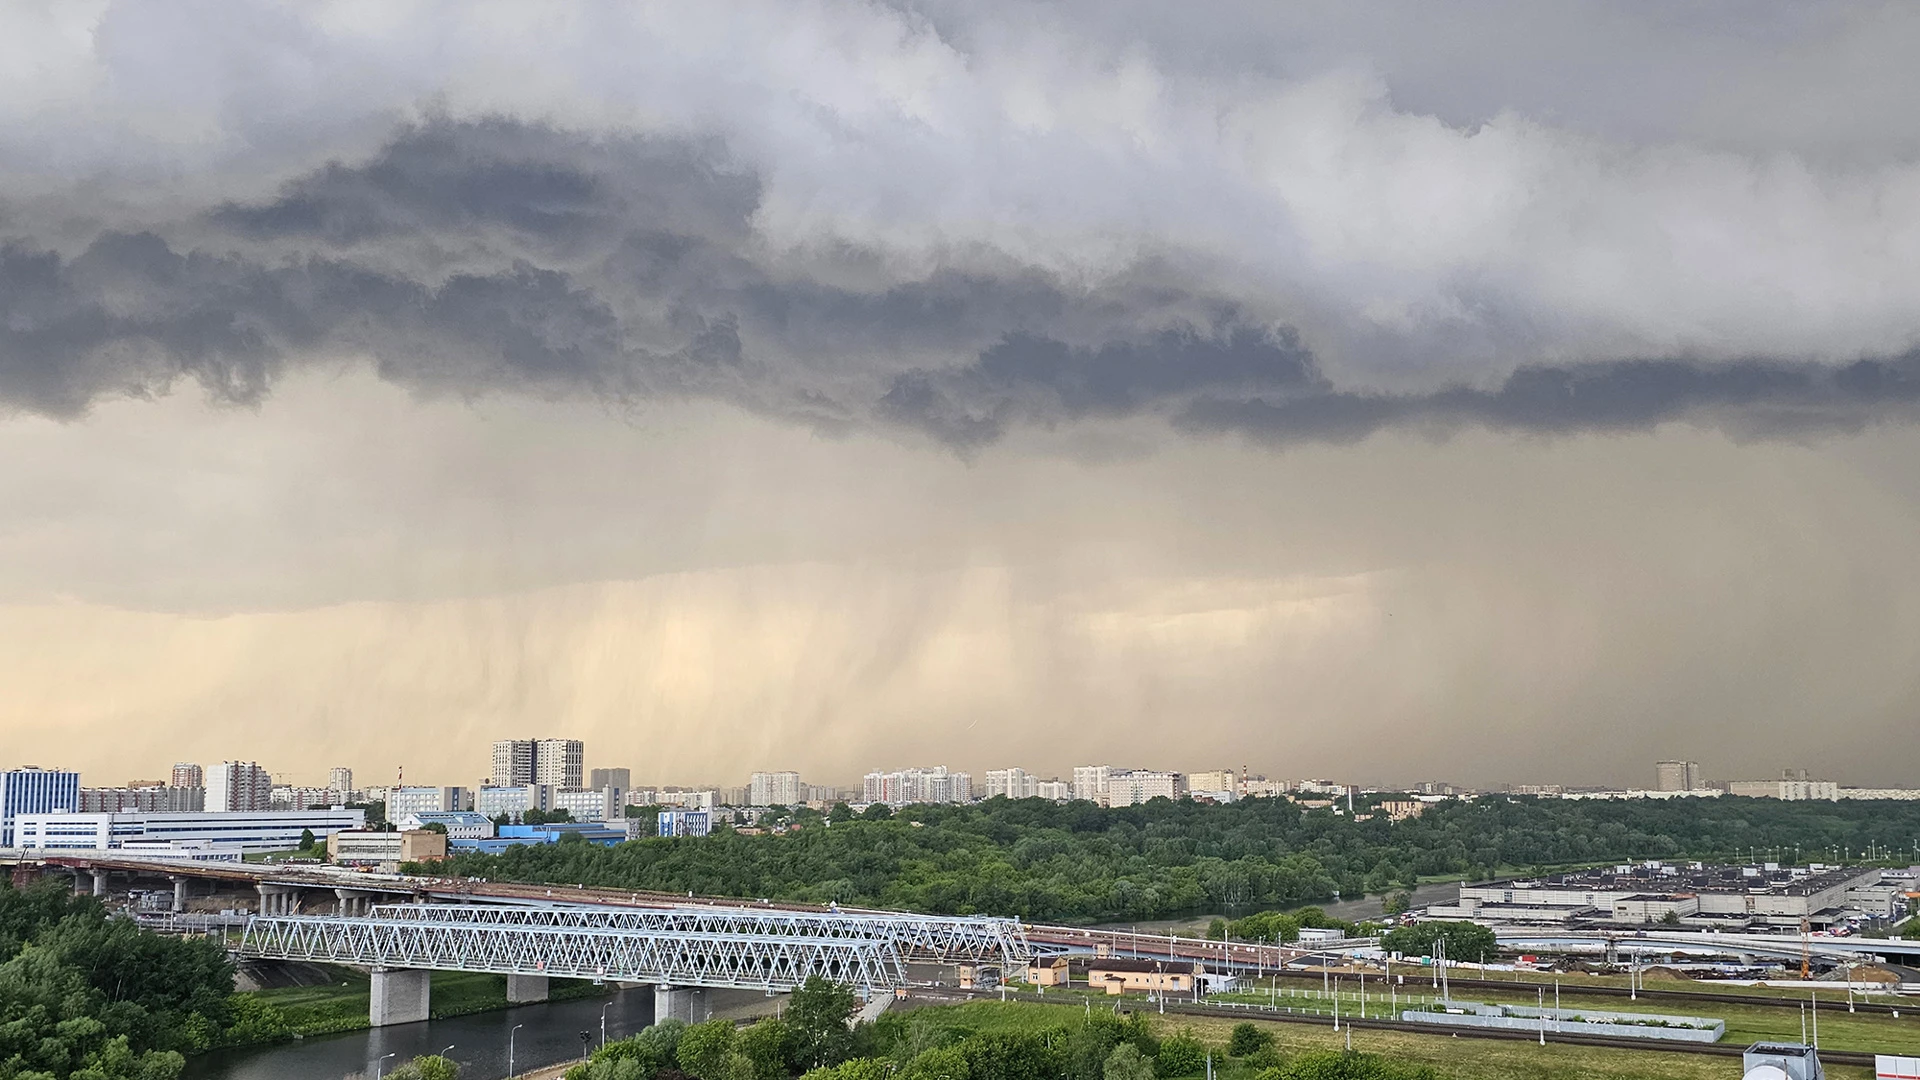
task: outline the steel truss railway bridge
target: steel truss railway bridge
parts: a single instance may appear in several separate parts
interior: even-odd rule
[[[1011,966],[1028,962],[1034,953],[1021,923],[1013,919],[695,905],[649,908],[554,905],[533,907],[460,904],[372,905],[364,915],[262,915],[248,922],[240,952],[250,958],[359,965],[373,970],[370,1018],[375,1026],[426,1019],[431,971],[503,973],[511,1002],[545,1000],[550,977],[656,985],[656,1016],[698,1019],[705,1010],[705,991],[713,987],[788,992],[813,975],[851,984],[870,996],[906,986],[908,960]]]

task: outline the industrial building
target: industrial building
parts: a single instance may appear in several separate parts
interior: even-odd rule
[[[432,825],[438,825],[445,829],[449,839],[477,839],[490,838],[495,835],[495,826],[492,820],[475,811],[432,811],[407,814],[403,818],[391,819],[401,830],[422,829]]]
[[[386,795],[385,812],[388,821],[398,821],[407,815],[419,813],[454,812],[475,809],[473,789],[460,786],[406,786],[389,788]]]
[[[1727,786],[1727,794],[1738,796],[1779,799],[1786,801],[1835,801],[1841,798],[1837,782],[1811,779],[1806,769],[1787,769],[1778,780],[1748,781],[1732,781]]]
[[[1818,865],[1796,868],[1770,863],[1757,866],[1718,866],[1649,862],[1540,877],[1461,885],[1457,903],[1427,908],[1429,918],[1469,920],[1488,925],[1553,925],[1569,927],[1636,927],[1663,922],[1697,930],[1716,929],[1732,932],[1798,931],[1804,923],[1823,929],[1855,918],[1887,918],[1907,880],[1884,883],[1882,870]]]
[[[695,837],[708,835],[711,829],[712,812],[704,810],[663,810],[657,816],[657,832],[660,837]]]
[[[601,822],[622,819],[625,813],[625,790],[617,787],[606,787],[597,789],[555,791],[550,795],[548,810],[566,810],[574,820],[580,822]]]
[[[496,819],[504,814],[512,821],[519,822],[528,810],[551,810],[552,790],[548,785],[528,783],[514,786],[483,786],[476,791],[473,802],[473,809],[491,819]]]
[[[484,854],[496,854],[513,847],[553,844],[570,835],[576,835],[586,842],[606,846],[623,842],[629,838],[623,823],[614,826],[598,823],[553,823],[541,825],[512,825],[499,827],[496,837],[449,839],[449,848],[455,852],[476,852]]]
[[[291,812],[107,813],[49,813],[20,815],[16,820],[17,847],[57,850],[103,850],[173,844],[180,842],[233,846],[243,851],[278,851],[296,848],[304,832],[310,831],[319,839],[339,830],[365,828],[365,814],[362,810],[329,809]]]
[[[71,771],[43,769],[37,766],[25,766],[0,773],[0,848],[22,846],[15,831],[18,820],[25,815],[78,810],[80,797],[79,774]]]
[[[449,835],[430,830],[372,831],[356,830],[336,831],[327,837],[327,850],[330,861],[342,865],[365,865],[397,868],[400,863],[444,858],[448,851]]]

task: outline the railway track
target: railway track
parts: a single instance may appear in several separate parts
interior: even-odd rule
[[[1652,989],[1641,987],[1637,993],[1639,998],[1670,1001],[1703,1002],[1772,1008],[1797,1009],[1805,1005],[1808,999],[1803,997],[1743,994],[1729,992]],[[1540,987],[1543,983],[1471,978],[1448,974],[1448,984],[1454,988],[1483,989],[1510,993]],[[1855,1001],[1852,1012],[1896,1017],[1903,1012],[1920,1018],[1920,1001],[1904,1005]],[[1562,984],[1563,994],[1624,998],[1634,997],[1633,992],[1625,988],[1579,984]],[[1837,1009],[1845,1009],[1845,991],[1843,986],[1837,990],[1829,990],[1820,999],[1823,1005],[1830,1003]],[[1319,974],[1284,972],[1269,976],[1286,980],[1319,983]]]

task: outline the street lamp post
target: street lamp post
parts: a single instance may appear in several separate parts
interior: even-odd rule
[[[377,1059],[376,1066],[376,1080],[384,1075],[384,1062],[387,1058],[391,1058],[397,1056],[397,1052],[391,1052]]]
[[[607,1012],[610,1007],[611,1002],[604,1003],[600,1022],[601,1034],[600,1045],[604,1050],[607,1040]]]
[[[445,1057],[451,1050],[455,1048],[455,1044],[450,1044],[439,1051],[436,1056]]]
[[[509,1041],[508,1080],[511,1080],[516,1074],[514,1067],[514,1040],[518,1030],[526,1025],[520,1024],[514,1026],[510,1031]]]

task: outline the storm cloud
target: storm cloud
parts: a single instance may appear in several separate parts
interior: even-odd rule
[[[798,264],[756,232],[766,185],[716,141],[665,137],[596,138],[505,119],[464,122],[441,119],[406,129],[363,162],[331,162],[254,201],[225,201],[192,216],[131,231],[102,229],[70,256],[17,236],[0,252],[0,392],[14,406],[58,416],[76,416],[104,394],[157,394],[188,378],[218,399],[255,404],[290,365],[345,356],[368,357],[383,377],[424,393],[581,395],[620,400],[711,398],[818,425],[897,425],[965,450],[997,440],[1013,425],[1152,415],[1187,430],[1233,431],[1271,440],[1353,439],[1398,424],[1441,430],[1472,424],[1537,432],[1624,431],[1692,418],[1756,435],[1847,427],[1910,413],[1916,391],[1916,355],[1826,363],[1805,359],[1694,360],[1634,357],[1569,364],[1523,364],[1486,386],[1457,382],[1400,392],[1340,384],[1291,325],[1257,318],[1243,300],[1160,258],[1091,284],[1030,266],[932,263],[913,276],[884,268],[886,252],[847,246]]]
[[[291,366],[351,358],[420,393],[576,395],[624,403],[711,398],[807,425],[908,430],[965,450],[1003,438],[1010,427],[1131,416],[1279,441],[1358,438],[1382,428],[1625,431],[1690,420],[1753,438],[1911,418],[1920,298],[1920,167],[1891,141],[1754,121],[1732,143],[1650,115],[1590,111],[1526,63],[1497,60],[1479,82],[1435,83],[1436,44],[1329,12],[1311,35],[1288,19],[1226,6],[1200,30],[1144,18],[1131,38],[1095,6],[1031,14],[825,2],[697,14],[648,8],[535,14],[513,5],[477,5],[449,37],[431,5],[396,6],[384,21],[335,5],[251,9],[241,45],[214,7],[169,14],[112,4],[21,19],[19,40],[38,47],[40,82],[0,119],[0,404],[70,418],[109,394],[153,395],[190,380],[218,399],[256,403]],[[1883,92],[1836,70],[1867,33],[1914,37],[1920,22],[1895,11],[1809,19],[1772,7],[1720,62],[1731,79],[1796,41],[1864,104]],[[1601,8],[1571,4],[1514,31],[1549,50],[1610,24]],[[1678,100],[1713,92],[1664,53],[1646,61]],[[79,139],[50,133],[77,109],[118,115]],[[1684,42],[1711,31],[1681,19],[1663,28]],[[1423,17],[1383,2],[1380,27]],[[155,80],[194,65],[195,81]]]

